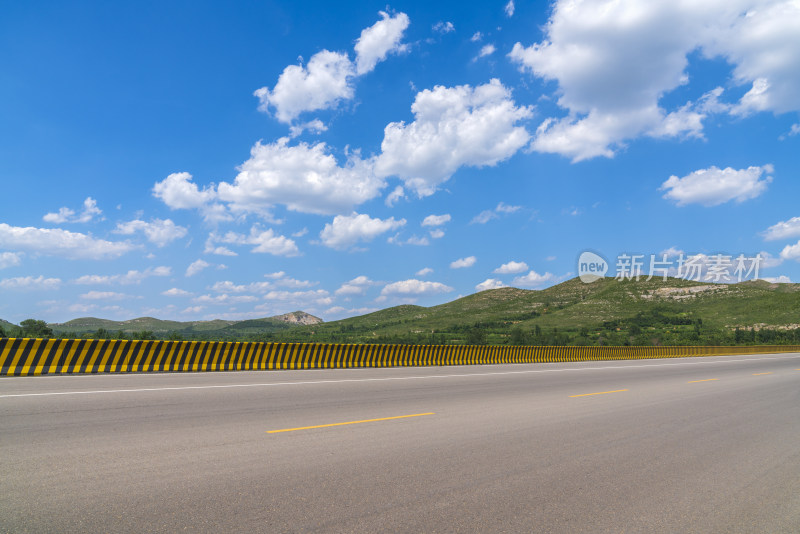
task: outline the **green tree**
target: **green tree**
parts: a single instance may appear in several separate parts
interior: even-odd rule
[[[7,337],[6,333],[1,324],[0,327],[0,338],[2,338]]]
[[[31,319],[26,319],[19,324],[22,330],[22,336],[32,338],[48,338],[53,336],[53,332],[51,328],[47,326],[46,321]]]
[[[486,343],[486,331],[479,327],[474,327],[468,331],[466,338],[466,343],[469,345],[482,345]]]
[[[525,345],[527,341],[527,337],[521,327],[516,327],[511,330],[510,337],[510,345]]]
[[[109,339],[112,337],[111,336],[108,330],[104,328],[100,328],[95,332],[93,337],[96,339]]]

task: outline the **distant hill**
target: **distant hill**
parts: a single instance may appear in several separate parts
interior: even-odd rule
[[[81,334],[92,333],[102,329],[112,333],[120,331],[129,334],[148,330],[159,336],[168,333],[178,333],[185,337],[224,338],[236,338],[252,334],[266,334],[289,329],[299,325],[312,325],[322,323],[321,319],[301,311],[296,311],[272,317],[239,321],[216,320],[183,322],[162,320],[150,317],[144,317],[123,321],[116,321],[90,317],[74,319],[63,323],[52,323],[48,325],[57,333],[68,333]]]
[[[487,342],[504,344],[513,330],[518,329],[527,336],[538,329],[544,332],[583,333],[587,344],[612,339],[618,343],[637,340],[643,344],[654,342],[678,342],[684,339],[711,342],[723,342],[722,336],[731,335],[738,328],[745,330],[773,329],[800,332],[800,284],[775,284],[764,281],[751,281],[735,284],[710,284],[671,278],[635,281],[606,278],[587,285],[576,278],[543,290],[504,288],[484,291],[434,307],[403,305],[352,318],[306,327],[300,327],[277,335],[278,339],[361,342],[413,339],[424,342],[427,335],[430,342],[465,342],[469,330],[481,329],[488,335]]]
[[[18,326],[14,324],[4,320],[0,319],[0,327],[7,332],[10,330],[16,329]]]

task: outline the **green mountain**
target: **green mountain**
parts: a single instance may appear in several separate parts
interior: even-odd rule
[[[740,329],[739,342],[750,341],[743,333],[772,330],[797,335],[800,344],[800,284],[774,284],[764,281],[753,281],[736,284],[710,284],[671,278],[635,281],[606,278],[587,285],[576,278],[543,290],[526,290],[511,288],[488,290],[433,307],[403,305],[352,318],[282,332],[274,336],[280,340],[309,341],[462,343],[469,342],[508,343],[513,335],[517,341],[535,342],[536,335],[543,342],[594,344],[599,343],[609,344],[728,343]]]
[[[308,325],[322,323],[321,319],[301,311],[297,311],[273,317],[240,321],[228,321],[222,320],[182,322],[161,320],[150,317],[144,317],[123,321],[115,321],[90,317],[71,320],[64,323],[52,323],[48,325],[57,334],[74,334],[79,335],[96,332],[103,329],[112,334],[121,331],[128,335],[145,331],[150,332],[157,338],[169,333],[174,333],[186,338],[219,339],[227,339],[240,338],[260,334],[267,334],[290,329],[299,325]]]
[[[18,326],[14,324],[4,320],[0,319],[0,328],[6,332],[15,331],[18,327]]]

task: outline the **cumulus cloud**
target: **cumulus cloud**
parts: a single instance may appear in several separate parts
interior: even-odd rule
[[[0,280],[0,288],[7,289],[32,290],[55,290],[59,288],[62,281],[58,278],[46,278],[42,275],[35,277],[31,276],[10,278]]]
[[[0,252],[0,269],[2,269],[20,265],[21,263],[21,254],[9,252]]]
[[[222,182],[217,186],[219,198],[228,203],[233,211],[264,213],[276,204],[283,204],[290,210],[307,213],[322,214],[337,214],[351,211],[356,206],[379,195],[385,184],[384,180],[375,176],[370,161],[362,160],[358,153],[350,154],[345,165],[340,166],[335,157],[329,154],[326,143],[288,145],[289,138],[282,138],[274,143],[264,144],[258,142],[251,150],[251,157],[239,167],[239,172],[233,183]]]
[[[379,235],[386,232],[400,227],[406,224],[406,219],[396,220],[392,217],[384,220],[377,218],[372,218],[365,214],[360,214],[353,212],[350,216],[337,215],[331,223],[327,223],[321,232],[320,237],[324,245],[328,247],[341,250],[349,248],[360,242],[369,242]]]
[[[346,52],[335,52],[324,49],[314,54],[309,60],[307,65],[290,65],[284,69],[273,88],[261,87],[253,93],[259,100],[259,110],[269,113],[273,110],[276,118],[281,122],[289,124],[304,112],[335,108],[341,101],[351,100],[354,96],[354,82],[355,78],[373,70],[377,63],[384,60],[389,53],[399,53],[407,48],[400,42],[403,33],[409,24],[409,17],[402,12],[392,16],[384,12],[379,12],[382,18],[372,26],[363,30],[355,45],[356,61],[352,62]]]
[[[434,229],[429,232],[431,237],[434,239],[439,239],[443,237],[444,237],[445,233],[442,229],[438,228],[437,228],[435,229]]]
[[[782,250],[780,254],[780,258],[787,260],[795,260],[800,261],[800,241],[796,242],[798,243],[792,245],[788,245]]]
[[[713,110],[700,102],[670,110],[660,107],[661,96],[689,82],[686,70],[689,54],[699,49],[706,58],[723,56],[733,65],[735,82],[753,85],[749,92],[729,111],[742,114],[764,110],[779,112],[800,109],[800,35],[796,30],[800,17],[800,4],[778,0],[757,1],[751,0],[700,2],[639,1],[635,0],[589,2],[558,0],[545,29],[545,40],[527,47],[517,42],[508,57],[535,76],[558,83],[558,105],[568,111],[567,117],[548,117],[540,126],[531,147],[538,151],[565,155],[576,161],[599,156],[612,157],[616,149],[629,140],[643,135],[660,136],[702,136],[702,122]]]
[[[506,286],[501,280],[489,278],[475,286],[475,288],[478,292],[492,289],[496,289],[501,288]]]
[[[173,241],[187,235],[188,231],[186,228],[175,224],[172,220],[168,219],[163,220],[157,218],[148,222],[138,219],[126,222],[118,223],[114,232],[123,235],[131,235],[139,232],[143,232],[149,242],[156,244],[159,247],[163,247]]]
[[[416,279],[411,279],[407,280],[395,282],[386,285],[382,290],[380,295],[387,296],[417,296],[451,292],[453,288],[438,282],[421,281]]]
[[[193,276],[198,273],[210,266],[210,264],[202,259],[198,259],[189,265],[186,271],[185,276],[189,277]]]
[[[519,287],[537,287],[542,285],[555,279],[554,275],[548,272],[540,274],[532,270],[526,275],[514,278],[513,285]]]
[[[65,223],[86,223],[91,221],[94,217],[102,214],[102,211],[98,208],[95,199],[88,197],[84,200],[83,209],[78,215],[74,210],[64,207],[60,208],[58,212],[54,213],[48,213],[42,217],[44,221],[58,224]]]
[[[528,265],[524,262],[511,261],[502,265],[493,271],[493,273],[498,274],[515,274],[523,272],[528,270]]]
[[[0,223],[0,247],[17,251],[27,251],[72,259],[112,259],[117,258],[137,247],[128,242],[113,242],[95,238],[90,235],[59,229],[46,229],[31,227],[19,227],[11,226],[5,223]]]
[[[759,279],[762,280],[772,283],[792,283],[790,278],[785,275],[781,275],[777,277],[763,277]]]
[[[660,190],[666,191],[663,198],[675,201],[678,206],[683,206],[695,203],[708,207],[718,205],[733,200],[738,203],[755,198],[762,194],[772,180],[771,174],[774,170],[770,164],[761,167],[753,166],[746,169],[737,170],[729,167],[724,169],[720,169],[714,166],[707,169],[701,169],[681,178],[673,175],[661,185]],[[762,175],[766,175],[762,180]]]
[[[504,10],[505,13],[507,17],[512,17],[515,11],[515,9],[514,0],[509,0],[507,4],[505,5]]]
[[[781,221],[770,227],[762,233],[762,235],[766,241],[770,241],[794,238],[795,237],[800,237],[800,217],[794,217],[786,221]]]
[[[207,222],[218,222],[232,219],[223,205],[215,202],[217,195],[213,184],[200,190],[192,180],[192,175],[186,171],[168,175],[164,180],[155,183],[152,191],[154,196],[172,209],[195,209],[199,211]]]
[[[258,225],[254,225],[247,235],[230,231],[222,235],[218,235],[214,233],[210,234],[207,240],[206,251],[210,248],[219,253],[214,245],[216,243],[220,243],[240,245],[252,245],[251,253],[266,253],[278,256],[285,256],[289,257],[298,256],[300,253],[295,241],[291,239],[276,233],[271,229],[264,229]]]
[[[339,296],[353,296],[364,295],[369,287],[377,284],[367,277],[362,275],[355,278],[345,283],[335,291],[335,294]]]
[[[404,32],[410,23],[409,17],[404,13],[399,13],[393,16],[381,11],[382,20],[377,22],[372,26],[363,30],[354,47],[356,54],[356,71],[359,76],[372,71],[378,62],[385,60],[389,53],[400,53],[406,50],[407,46],[400,43]]]
[[[402,179],[405,185],[421,197],[430,195],[461,166],[477,167],[492,166],[509,158],[527,143],[530,137],[526,129],[517,123],[532,116],[531,108],[516,106],[509,91],[495,78],[488,83],[474,88],[468,85],[452,87],[437,86],[431,90],[426,89],[417,94],[412,109],[415,119],[412,123],[392,122],[385,127],[381,153],[375,163],[375,173],[382,177],[394,175]]]
[[[290,65],[285,68],[273,89],[262,87],[253,92],[259,100],[259,110],[267,112],[274,108],[276,118],[283,123],[290,123],[303,112],[333,108],[342,100],[353,99],[354,91],[352,80],[356,74],[354,66],[346,53],[333,52],[328,50],[322,50],[311,57],[307,65]]]
[[[237,295],[233,296],[226,294],[222,294],[218,295],[202,295],[192,300],[196,303],[210,305],[226,305],[248,303],[259,301],[257,297],[250,295]]]
[[[432,215],[426,216],[420,226],[440,226],[445,224],[451,220],[450,214],[444,214],[442,215]]]
[[[471,36],[470,41],[474,42],[478,42],[482,40],[483,36],[482,32],[478,31],[477,31]]]
[[[473,266],[476,262],[476,256],[470,256],[469,257],[461,258],[454,261],[450,263],[450,268],[454,269],[467,268]]]
[[[434,272],[433,268],[426,267],[416,272],[416,276],[425,276]]]
[[[134,270],[130,270],[123,274],[109,275],[84,275],[71,282],[80,285],[111,285],[118,284],[122,285],[137,284],[149,277],[157,276],[159,277],[170,276],[172,272],[171,267],[165,266],[160,266],[153,268],[148,268],[143,271]]]

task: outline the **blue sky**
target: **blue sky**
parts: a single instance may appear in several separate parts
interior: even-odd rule
[[[326,2],[4,2],[0,14],[0,318],[16,322],[32,317],[54,322],[84,316],[126,319],[145,315],[180,320],[259,318],[301,309],[330,321],[402,303],[433,305],[488,288],[507,286],[541,289],[576,275],[578,256],[585,250],[597,251],[613,265],[620,254],[714,257],[762,255],[759,276],[779,282],[800,281],[800,33],[800,4],[793,1],[710,1],[697,4],[625,0],[617,2],[393,2],[330,3]]]

